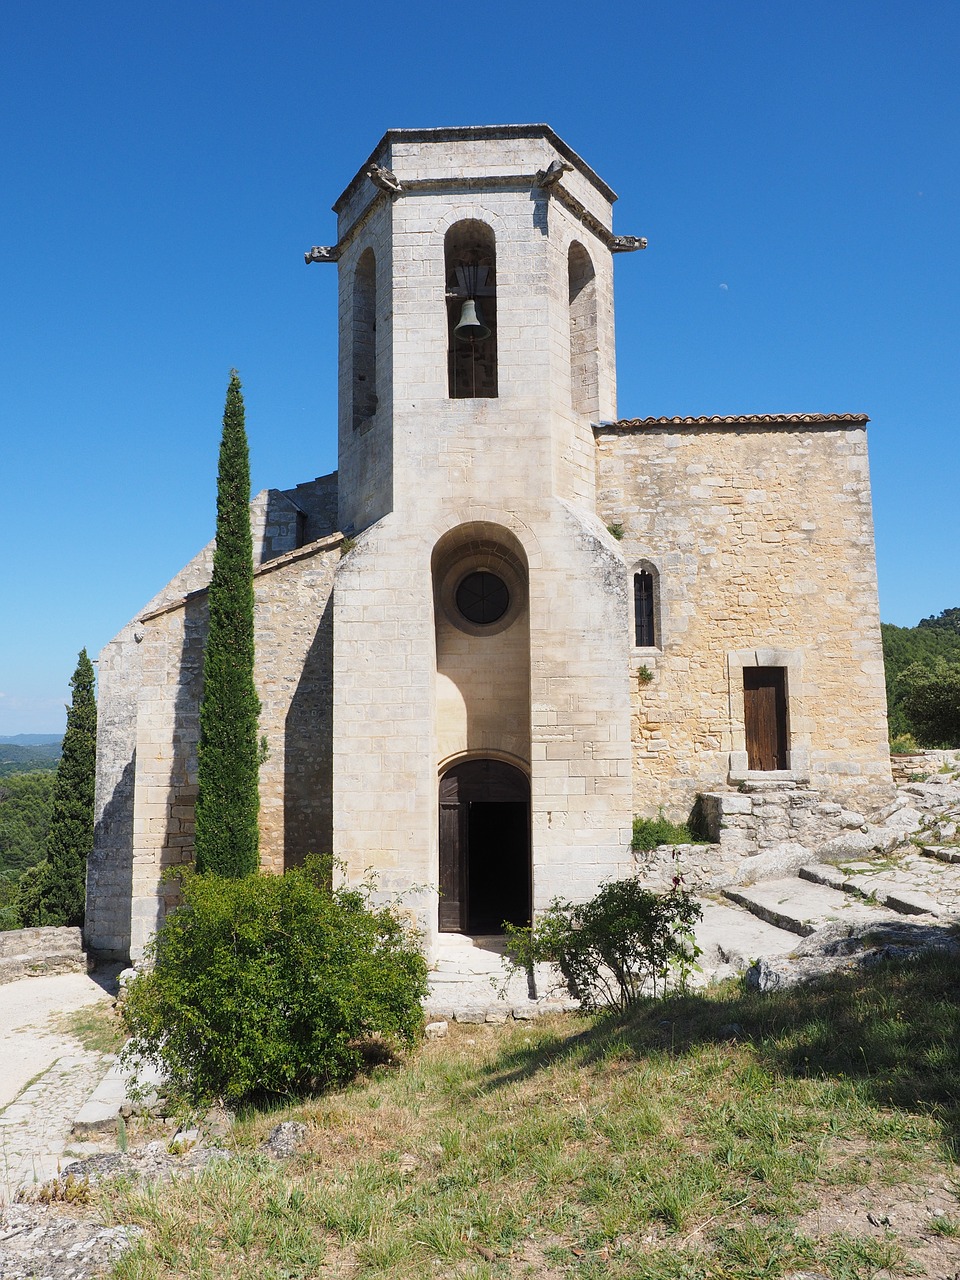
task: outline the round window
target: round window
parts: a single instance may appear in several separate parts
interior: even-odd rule
[[[457,607],[464,618],[475,624],[485,625],[495,623],[505,615],[510,603],[510,594],[504,581],[496,575],[485,571],[475,571],[463,578],[456,590],[455,597]]]

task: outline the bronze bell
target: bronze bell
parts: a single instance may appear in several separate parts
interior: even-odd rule
[[[491,330],[483,322],[478,312],[475,299],[469,298],[463,304],[460,319],[455,328],[454,333],[457,339],[467,341],[484,340],[490,336]]]

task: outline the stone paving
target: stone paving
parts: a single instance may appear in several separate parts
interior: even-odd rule
[[[74,1045],[0,1113],[0,1203],[12,1201],[19,1188],[41,1182],[56,1175],[60,1166],[78,1154],[91,1151],[89,1144],[71,1142],[71,1123],[103,1076],[111,1060],[108,1055],[84,1049],[78,1044]]]
[[[842,864],[836,870],[843,874],[845,890],[884,902],[893,896],[923,895],[921,901],[925,911],[941,917],[960,917],[960,865],[944,859],[960,855],[960,848],[944,847],[943,854],[924,854],[914,846],[873,861],[858,861]]]

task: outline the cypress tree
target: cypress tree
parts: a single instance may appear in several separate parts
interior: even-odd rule
[[[93,843],[97,716],[92,664],[84,648],[80,653],[71,684],[72,692],[61,756],[56,775],[45,859],[22,878],[17,904],[18,912],[23,926],[82,926],[84,919],[86,866]]]
[[[236,878],[253,873],[258,867],[258,719],[260,707],[254,684],[254,605],[251,526],[249,517],[250,473],[241,384],[236,370],[232,370],[227,392],[218,465],[216,543],[208,597],[210,621],[204,659],[198,763],[198,795],[196,807],[196,869]]]

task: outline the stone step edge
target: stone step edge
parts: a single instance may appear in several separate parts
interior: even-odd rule
[[[802,921],[793,916],[778,911],[774,908],[756,902],[745,894],[739,892],[735,886],[725,886],[722,891],[723,896],[756,917],[788,932],[802,936],[809,936],[817,931],[817,925],[808,921]]]
[[[512,1019],[519,1023],[547,1017],[551,1014],[569,1014],[581,1007],[576,1000],[556,1000],[532,1001],[528,1004],[481,1004],[481,1002],[464,1000],[461,1004],[452,1004],[448,1001],[425,1001],[424,1014],[427,1021],[451,1021],[455,1023],[507,1023]]]
[[[920,852],[925,856],[939,860],[946,863],[960,863],[960,846],[954,845],[950,846],[944,845],[923,845]]]
[[[838,890],[904,915],[930,915],[939,918],[950,916],[932,896],[919,891],[900,890],[876,893],[867,890],[854,879],[846,877],[840,868],[829,864],[810,864],[800,868],[797,874],[799,878]]]

